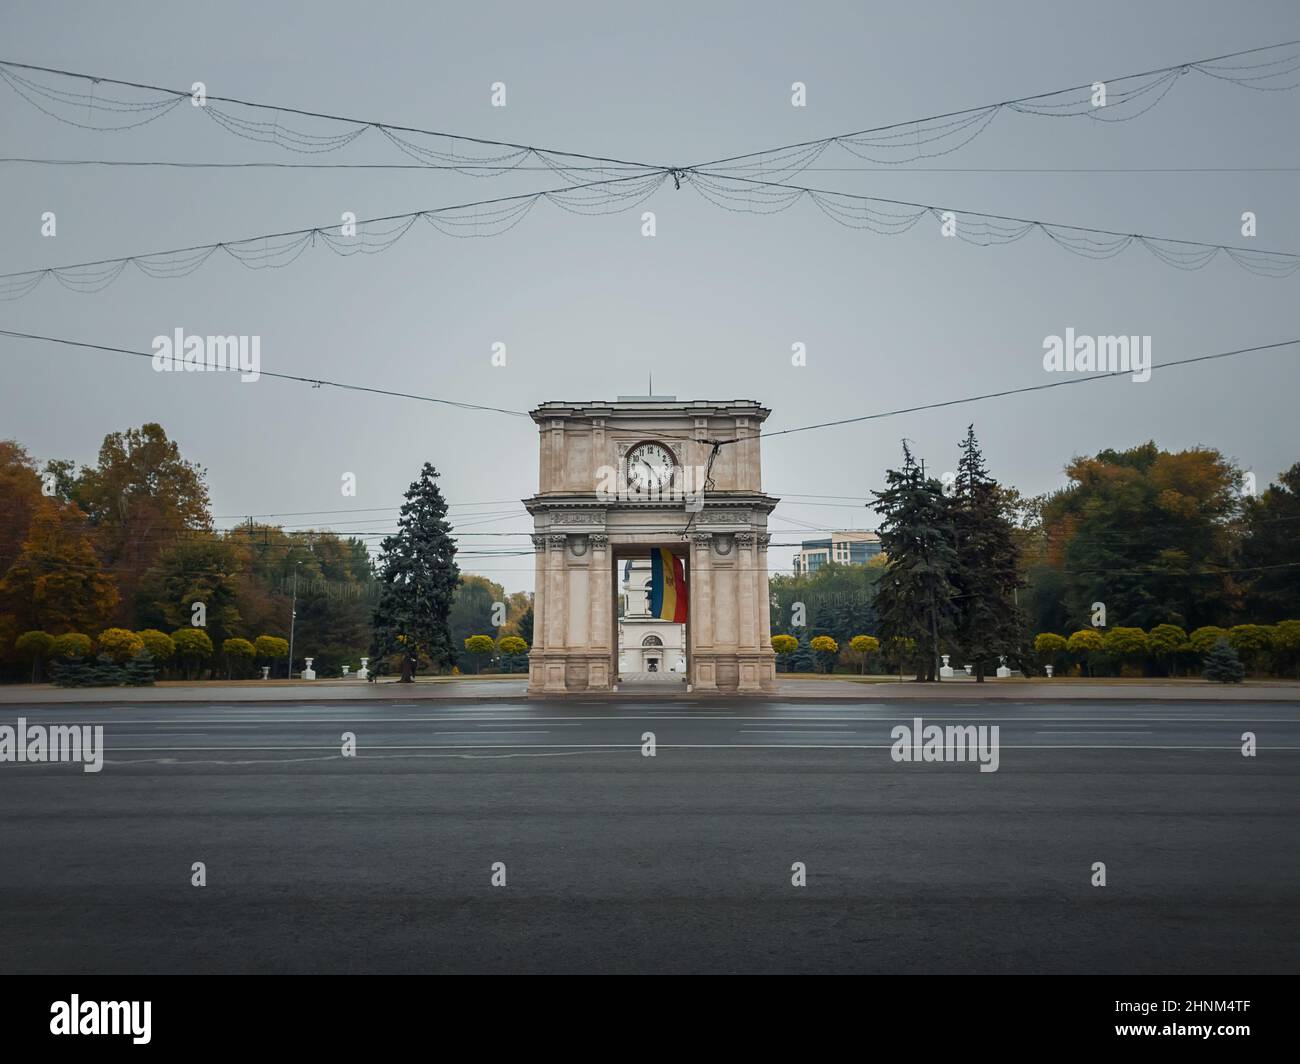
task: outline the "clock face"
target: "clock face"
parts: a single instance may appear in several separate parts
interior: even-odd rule
[[[668,488],[672,479],[674,468],[673,455],[663,446],[656,443],[644,443],[636,446],[627,454],[627,474],[629,486],[639,491],[663,490]]]

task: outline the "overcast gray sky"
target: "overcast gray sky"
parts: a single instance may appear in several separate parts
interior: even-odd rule
[[[1168,268],[1139,247],[1100,263],[1070,255],[1038,233],[1007,247],[981,248],[943,239],[928,221],[901,237],[842,229],[807,201],[773,217],[727,212],[670,183],[633,212],[580,218],[543,201],[510,233],[487,239],[451,239],[422,224],[384,254],[343,258],[315,248],[282,270],[253,271],[218,256],[187,279],[154,280],[132,270],[99,294],[74,294],[49,281],[23,300],[0,304],[0,327],[145,350],[157,334],[260,334],[263,368],[521,409],[552,399],[605,399],[654,387],[682,398],[754,398],[772,407],[771,429],[1044,382],[1042,338],[1056,332],[1150,334],[1156,363],[1298,336],[1300,279],[1259,278],[1220,258],[1198,273]],[[212,94],[612,157],[684,164],[940,113],[1300,37],[1300,7],[1291,0],[1248,2],[743,3],[570,4],[228,3],[209,6],[7,0],[0,14],[0,58],[179,88],[201,79]],[[265,379],[154,373],[143,360],[1,338],[0,437],[16,437],[36,456],[92,461],[105,433],[157,420],[209,474],[214,514],[236,516],[396,505],[425,459],[437,465],[465,532],[528,530],[518,499],[536,490],[536,429],[530,421]],[[1103,382],[773,439],[764,444],[765,488],[786,498],[772,519],[777,542],[872,520],[853,500],[880,486],[906,435],[933,469],[951,469],[967,422],[974,421],[995,476],[1031,495],[1059,487],[1070,456],[1155,439],[1164,447],[1216,446],[1264,481],[1300,458],[1296,412],[1300,351],[1291,349],[1159,373],[1146,383]],[[417,171],[49,167],[0,163],[0,273],[336,223],[344,209],[366,218],[559,186],[557,175],[533,170],[490,179]],[[885,172],[836,152],[795,180],[836,190],[1119,230],[1241,245],[1241,212],[1257,212],[1259,248],[1300,251],[1296,172],[1060,173]],[[976,142],[929,165],[971,168],[1297,167],[1300,92],[1259,92],[1188,76],[1149,114],[1120,124],[1002,114]],[[330,155],[302,156],[232,136],[184,106],[135,131],[100,133],[56,123],[0,84],[0,155],[69,159],[409,163],[376,134]],[[283,520],[362,533],[392,529],[393,510]],[[531,558],[464,562],[515,590],[532,588]],[[641,211],[657,213],[657,236],[641,237]],[[790,106],[793,81],[807,83],[807,107]],[[57,237],[40,236],[43,211],[57,213]],[[357,497],[340,497],[342,473],[357,474]],[[506,83],[507,107],[491,107],[492,83]],[[807,344],[808,366],[791,366],[793,342]],[[507,367],[489,363],[496,341],[507,344]],[[795,548],[773,548],[773,562],[785,567]]]

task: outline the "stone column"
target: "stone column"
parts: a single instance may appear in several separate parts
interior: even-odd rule
[[[756,613],[756,589],[758,573],[754,533],[742,532],[735,536],[737,557],[738,599],[740,622],[737,638],[738,689],[742,694],[762,691],[759,638],[762,624]]]
[[[547,535],[547,587],[545,674],[542,688],[547,692],[566,692],[567,604],[568,594],[565,559],[566,535]]]
[[[716,663],[713,657],[714,645],[713,610],[712,533],[697,533],[692,536],[692,550],[689,619],[690,644],[688,648],[690,679],[693,691],[711,692],[717,690]]]
[[[608,535],[594,534],[588,537],[589,551],[589,594],[590,604],[588,676],[587,687],[591,690],[609,690],[613,683],[612,617],[611,613],[613,589]]]

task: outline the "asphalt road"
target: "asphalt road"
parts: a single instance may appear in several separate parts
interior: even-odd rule
[[[106,766],[94,775],[77,766],[0,763],[0,970],[8,972],[1145,972],[1150,973],[1293,972],[1300,968],[1300,703],[933,704],[522,703],[515,705],[306,704],[4,707],[0,725],[73,723],[105,726]],[[919,716],[926,723],[999,726],[999,770],[981,773],[977,764],[894,763],[890,730]],[[1242,732],[1257,735],[1258,756],[1242,757]],[[356,735],[356,757],[339,753],[343,732]],[[193,863],[205,863],[207,886],[191,885]],[[1094,861],[1106,864],[1106,886],[1092,886]],[[792,863],[806,866],[806,886],[792,886]],[[654,732],[656,756],[642,756],[643,733]],[[493,863],[505,864],[505,886],[492,886]]]

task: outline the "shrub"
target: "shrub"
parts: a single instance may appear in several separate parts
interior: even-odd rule
[[[1258,671],[1273,646],[1273,632],[1268,626],[1253,624],[1242,624],[1233,627],[1228,633],[1227,640],[1241,659],[1255,671]]]
[[[467,637],[464,641],[465,650],[475,658],[475,673],[479,671],[478,659],[494,652],[495,648],[495,642],[491,636],[477,634]]]
[[[143,640],[137,633],[121,628],[109,628],[99,634],[97,641],[101,654],[106,654],[114,661],[120,663],[127,661],[145,648]]]
[[[248,664],[252,662],[255,656],[255,649],[253,644],[245,639],[236,637],[224,640],[222,644],[222,651],[227,663],[228,678],[235,671],[240,671],[241,677],[246,673]]]
[[[214,651],[211,639],[206,632],[199,628],[187,627],[178,629],[172,633],[176,656],[186,665],[187,679],[192,669],[211,657]]]
[[[1104,651],[1118,660],[1121,666],[1120,675],[1143,675],[1138,663],[1149,653],[1149,644],[1147,633],[1140,628],[1119,626],[1106,632],[1102,639]]]
[[[1148,635],[1149,650],[1154,657],[1165,663],[1167,671],[1172,675],[1174,671],[1174,663],[1178,655],[1186,652],[1191,648],[1187,634],[1181,627],[1167,623],[1155,626]]]
[[[144,650],[150,654],[155,664],[159,666],[171,659],[175,652],[175,643],[171,637],[165,633],[156,629],[146,629],[135,633],[142,639]]]
[[[1077,657],[1084,668],[1085,674],[1091,675],[1091,663],[1095,656],[1103,651],[1104,647],[1103,637],[1095,629],[1090,628],[1075,631],[1067,641],[1067,649],[1069,653]]]
[[[79,657],[86,658],[90,655],[92,648],[92,640],[87,636],[80,633],[65,633],[54,638],[50,648],[50,656],[57,658]]]
[[[1225,629],[1215,626],[1204,626],[1193,631],[1188,638],[1191,648],[1199,655],[1204,656],[1212,649],[1219,640],[1226,639],[1228,633]]]
[[[833,666],[835,656],[839,650],[838,644],[831,636],[821,635],[813,638],[810,643],[810,649],[814,652],[823,673],[829,673]]]
[[[254,643],[256,657],[259,662],[274,667],[276,662],[287,659],[289,649],[288,640],[264,634],[257,637]]]
[[[1054,671],[1059,671],[1060,663],[1067,652],[1067,639],[1055,633],[1040,633],[1035,636],[1033,644],[1034,650],[1043,665],[1052,665]]]
[[[53,643],[54,637],[43,631],[34,630],[23,633],[15,640],[15,648],[23,659],[32,658],[32,682],[37,683],[40,662],[49,655]]]
[[[878,653],[880,649],[880,643],[877,638],[869,635],[856,635],[849,641],[849,649],[858,657],[860,664],[860,675],[865,674],[865,666],[870,655]]]

